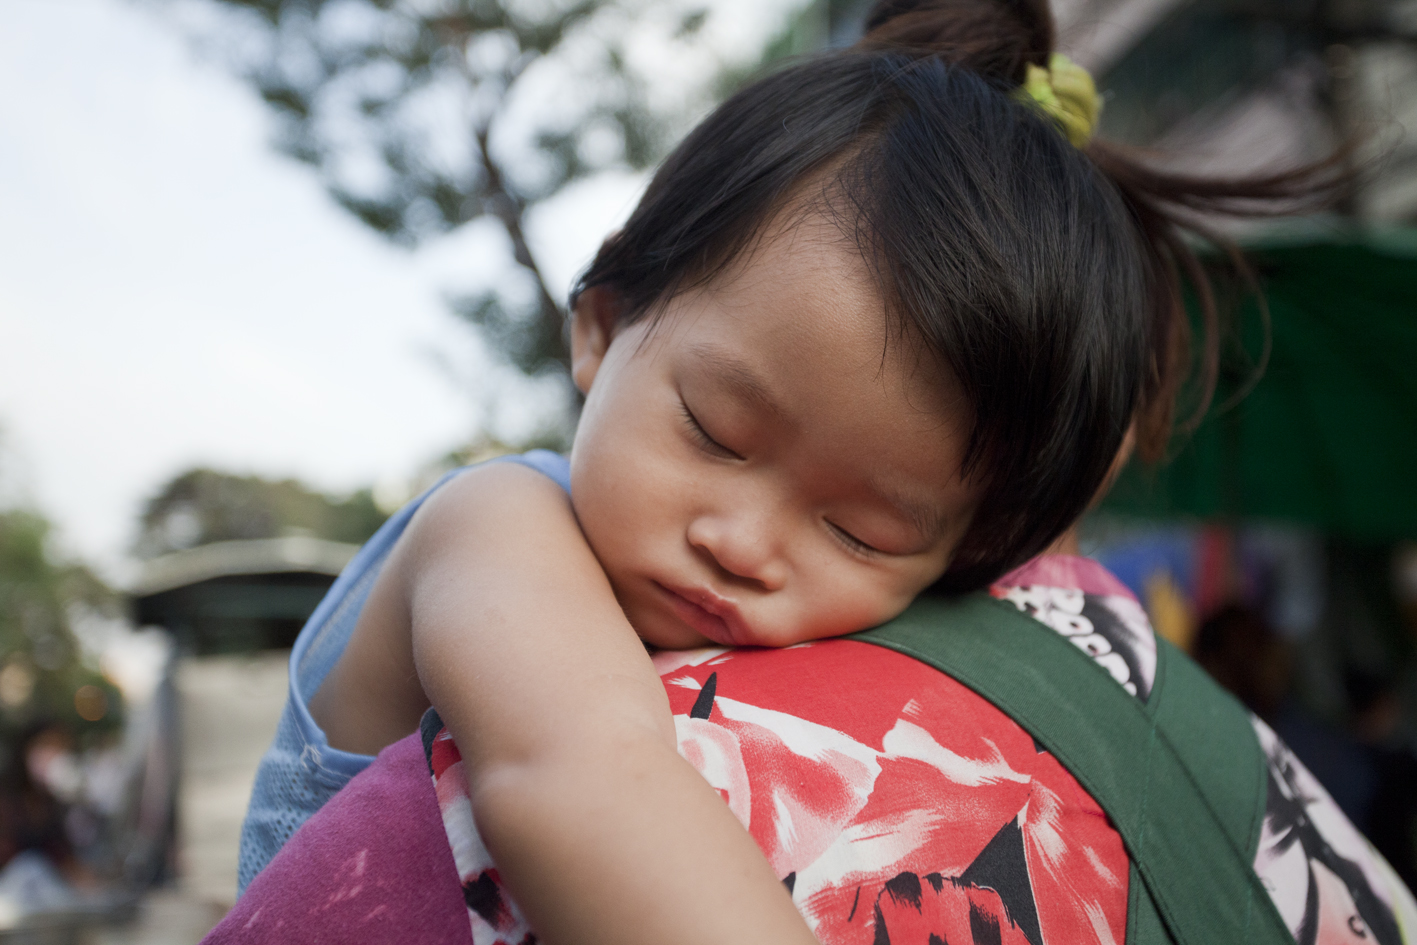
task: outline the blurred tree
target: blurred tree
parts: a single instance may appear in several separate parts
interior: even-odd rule
[[[563,313],[527,241],[528,209],[589,173],[614,167],[642,169],[659,155],[664,124],[649,103],[645,79],[629,66],[624,44],[642,0],[213,0],[248,28],[227,35],[239,68],[281,120],[279,147],[318,169],[331,195],[370,227],[405,246],[482,218],[493,218],[504,229],[522,278],[453,302],[456,313],[481,328],[491,346],[527,375],[560,377],[569,386]],[[677,38],[685,39],[702,25],[705,12],[694,5],[677,16]]]
[[[755,76],[788,58],[806,55],[825,49],[849,46],[861,36],[866,18],[874,0],[809,0],[794,11],[782,28],[768,39],[756,60],[740,66],[724,68],[716,84],[720,97],[725,97]]]
[[[55,561],[49,548],[50,523],[38,513],[24,508],[0,509],[0,742],[11,745],[24,731],[42,724],[57,724],[86,738],[117,730],[121,722],[121,698],[117,689],[86,663],[72,626],[86,611],[114,615],[119,608],[117,597],[83,565]]]
[[[210,30],[280,120],[279,148],[316,168],[332,196],[366,224],[400,245],[411,246],[474,221],[489,219],[504,229],[518,270],[491,288],[452,299],[453,311],[477,327],[492,349],[529,376],[557,378],[573,414],[564,313],[527,239],[528,211],[577,180],[605,169],[644,169],[662,156],[666,145],[703,107],[775,58],[820,48],[843,31],[866,0],[778,0],[787,24],[744,48],[742,29],[717,31],[733,48],[703,42],[717,16],[742,18],[744,12],[710,0],[187,0],[230,15]],[[705,58],[713,61],[706,77],[695,72]]]
[[[387,518],[374,501],[368,488],[339,500],[313,491],[296,480],[273,481],[254,476],[241,476],[199,468],[175,476],[148,502],[139,522],[140,533],[135,548],[138,556],[147,558],[218,541],[271,538],[300,533],[334,541],[363,543]]]

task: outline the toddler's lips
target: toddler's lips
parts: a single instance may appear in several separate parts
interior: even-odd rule
[[[709,640],[725,646],[751,645],[742,619],[735,604],[711,591],[685,588],[676,588],[655,582],[664,593],[669,605],[683,621]]]

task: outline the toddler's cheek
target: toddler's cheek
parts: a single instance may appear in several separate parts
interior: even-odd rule
[[[830,602],[824,601],[828,605],[817,609],[804,623],[814,629],[805,639],[824,639],[842,636],[868,629],[886,623],[904,610],[913,598],[896,595],[885,595],[877,594],[838,598]]]
[[[773,648],[782,648],[813,640],[826,639],[865,629],[865,625],[858,626],[847,615],[811,607],[799,607],[790,612],[780,612],[773,620],[760,623],[752,628],[756,645]]]

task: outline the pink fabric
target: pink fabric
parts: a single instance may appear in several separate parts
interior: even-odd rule
[[[375,761],[301,828],[253,882],[225,919],[204,940],[205,945],[232,943],[283,943],[387,945],[415,942],[425,945],[471,945],[472,939],[457,871],[448,845],[420,737],[416,733],[386,748]]]
[[[1087,594],[1124,597],[1135,600],[1135,596],[1130,589],[1098,562],[1090,558],[1070,555],[1045,555],[1033,559],[999,579],[994,586],[1011,587],[1040,586],[1058,588],[1075,588]]]
[[[903,653],[855,641],[829,640],[785,649],[660,651],[654,658],[669,697],[681,755],[699,770],[753,837],[822,945],[924,945],[935,942],[1005,945],[1098,945],[1125,939],[1129,862],[1122,842],[1102,810],[1058,761],[1001,711],[964,685]],[[447,833],[464,884],[473,940],[478,945],[528,945],[533,935],[475,830],[461,756],[446,729],[432,741],[431,762]]]

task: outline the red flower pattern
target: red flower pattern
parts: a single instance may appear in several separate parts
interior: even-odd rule
[[[704,650],[660,654],[656,661],[669,691],[682,754],[701,771],[756,839],[823,943],[989,942],[1043,945],[1124,940],[1128,863],[1120,840],[1101,810],[1060,765],[1005,715],[971,691],[923,664],[883,648],[850,641],[828,641],[781,652]],[[484,891],[493,866],[473,831],[456,747],[444,736],[434,742],[432,763],[441,806],[464,885]],[[470,913],[477,945],[520,942],[528,930],[509,898],[482,895]],[[801,680],[791,693],[781,693],[783,673]]]
[[[823,945],[933,945],[937,942],[1007,945],[1065,945],[1124,942],[1129,861],[1105,814],[1065,769],[1007,716],[963,685],[909,657],[869,644],[834,639],[779,651],[710,649],[660,652],[654,660],[669,692],[681,753],[698,769],[755,838]],[[1299,945],[1402,942],[1401,926],[1417,926],[1417,903],[1306,770],[1260,721],[1253,722],[1270,762],[1270,796],[1256,868]],[[1155,644],[1145,614],[1116,579],[1086,559],[1043,558],[990,589],[1080,646],[1132,694],[1145,699],[1155,674]],[[530,945],[535,936],[503,888],[475,829],[458,751],[444,731],[433,741],[429,759],[447,834],[463,885],[475,945]]]

